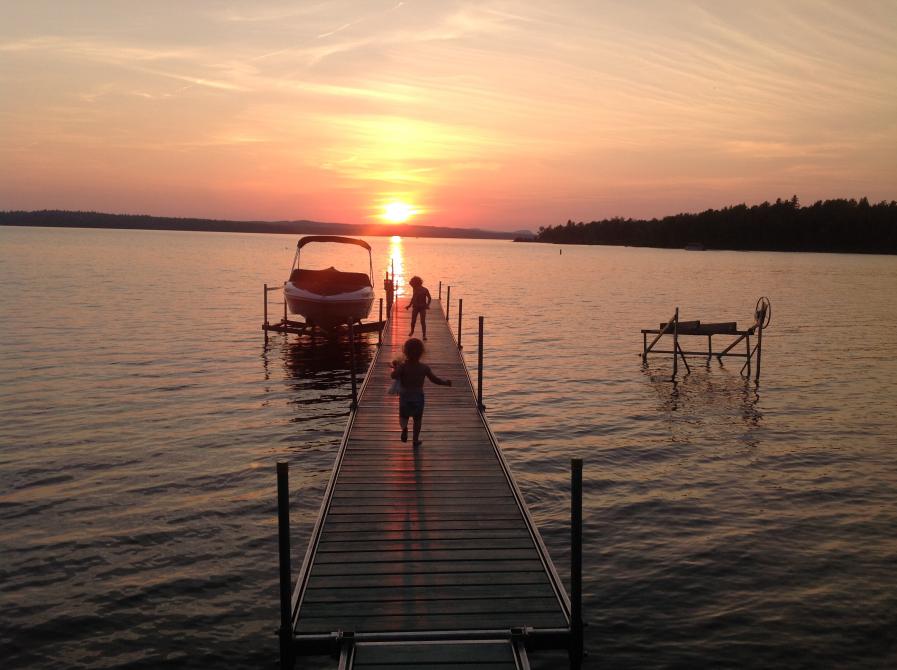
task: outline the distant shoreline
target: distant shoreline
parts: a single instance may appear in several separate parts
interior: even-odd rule
[[[678,249],[886,254],[897,254],[897,201],[870,204],[866,198],[818,201],[810,206],[802,206],[795,195],[790,199],[750,206],[742,204],[717,210],[711,209],[698,213],[683,213],[652,220],[614,218],[586,223],[569,220],[563,225],[541,227],[533,240],[514,240],[548,243],[666,248]]]
[[[391,236],[466,239],[486,239],[511,240],[521,235],[524,231],[507,232],[465,228],[436,227],[413,224],[348,224],[321,222],[306,220],[284,221],[243,221],[152,216],[59,210],[41,210],[37,211],[0,211],[0,225],[69,228],[168,230],[202,232],[255,233],[300,235],[305,234],[330,234],[387,237]]]

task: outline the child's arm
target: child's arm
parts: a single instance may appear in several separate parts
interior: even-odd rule
[[[427,378],[432,382],[438,385],[452,386],[451,380],[444,380],[435,375],[429,367],[427,367],[426,374]]]
[[[402,365],[394,361],[390,364],[392,365],[391,378],[395,379],[399,379],[401,374],[401,369]]]
[[[429,309],[431,301],[432,301],[431,295],[428,289],[425,288],[426,294],[426,308]]]

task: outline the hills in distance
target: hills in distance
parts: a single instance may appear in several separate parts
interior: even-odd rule
[[[420,225],[411,223],[395,224],[348,224],[321,222],[305,220],[283,221],[243,221],[122,214],[58,210],[40,210],[36,211],[0,211],[0,225],[81,228],[170,230],[216,232],[303,234],[325,234],[371,236],[387,236],[489,239],[512,239],[520,237],[534,237],[530,231],[493,231],[471,228],[456,228]]]

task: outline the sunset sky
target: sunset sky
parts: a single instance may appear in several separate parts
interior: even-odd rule
[[[239,219],[306,219],[356,223],[407,217],[420,224],[512,229],[615,216],[653,216],[798,195],[804,203],[834,196],[897,200],[897,2],[759,1],[420,2],[411,0],[328,2],[240,1],[236,2],[0,0],[0,210],[57,208]]]

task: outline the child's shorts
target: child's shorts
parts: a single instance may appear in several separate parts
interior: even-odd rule
[[[399,411],[400,418],[406,418],[413,417],[416,419],[421,419],[424,409],[425,400],[423,391],[404,391],[400,394]]]

